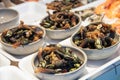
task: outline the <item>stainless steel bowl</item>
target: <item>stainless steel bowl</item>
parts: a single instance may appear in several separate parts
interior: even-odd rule
[[[18,24],[19,20],[19,14],[16,10],[10,9],[0,9],[0,32],[2,32],[6,29],[9,29],[16,26]]]
[[[44,41],[46,34],[46,32],[44,28],[40,27],[39,27],[44,33],[41,39],[38,40],[34,42],[30,43],[26,45],[21,45],[16,48],[15,48],[10,44],[8,44],[2,41],[2,38],[1,40],[2,37],[0,37],[0,41],[3,49],[8,52],[12,54],[19,55],[27,55],[32,53],[38,50],[38,48],[43,46],[45,39]],[[32,26],[36,26],[34,25],[29,25]],[[37,25],[36,27],[38,27]]]
[[[73,52],[74,53],[82,60],[83,60],[83,64],[77,69],[73,71],[64,73],[54,74],[40,73],[34,73],[36,76],[43,80],[76,80],[74,79],[79,78],[83,73],[84,75],[85,70],[85,66],[87,61],[87,57],[85,53],[81,50],[76,48],[66,46],[62,46],[62,47],[66,47],[70,48]],[[37,54],[33,57],[32,62],[33,70],[36,69],[36,66],[39,62],[37,58],[38,58],[37,55]]]

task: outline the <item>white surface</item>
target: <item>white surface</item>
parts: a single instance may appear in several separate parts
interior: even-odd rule
[[[19,5],[17,5],[13,7],[10,8],[17,10],[19,12],[20,16],[20,20],[22,20],[27,24],[38,24],[38,26],[42,18],[44,18],[46,15],[47,17],[46,8],[45,4],[41,3],[43,2],[35,3],[37,2],[25,2],[27,3],[23,3]]]
[[[36,78],[30,75],[24,73],[19,69],[16,67],[12,66],[8,66],[6,67],[1,67],[0,70],[0,80],[38,80]]]
[[[29,3],[25,3],[18,5],[14,7],[12,7],[12,8],[17,10],[20,14],[20,19],[25,21],[25,23],[32,24],[39,24],[40,20],[45,16],[47,15],[45,10],[46,6],[40,2],[38,5],[38,3],[30,2]],[[104,60],[94,61],[88,61],[88,62],[86,66],[87,71],[88,71],[84,77],[83,78],[83,79],[81,77],[81,80],[84,80],[84,79],[92,74],[96,74],[96,73],[101,71],[102,73],[103,68],[114,63],[114,58],[115,60],[119,58],[115,58],[120,55],[117,51],[117,54],[114,55],[109,58]],[[15,60],[19,61],[20,60],[19,66],[21,70],[22,69],[25,73],[30,74],[34,73],[33,72],[33,70],[31,64],[31,59],[34,54],[31,55],[26,57],[24,56],[18,56],[12,55],[8,53],[3,50],[2,49],[0,44],[0,52],[4,55],[11,59],[17,61]],[[61,42],[61,44],[66,45],[72,46],[71,45],[70,41],[71,40],[67,39],[66,40]],[[75,10],[79,10],[84,9],[89,7],[87,6],[94,6],[96,5],[96,1],[95,3],[93,3],[90,5],[83,7],[76,8]],[[61,40],[55,40],[47,39],[47,42],[52,43],[56,43],[60,41]],[[102,2],[99,0],[98,0],[97,4],[98,2]],[[101,0],[103,1],[105,0]],[[24,57],[26,58],[23,58]]]
[[[10,8],[17,10],[19,12],[20,16],[20,20],[22,20],[27,24],[34,24],[39,25],[40,22],[42,18],[45,18],[43,17],[47,16],[46,9],[46,5],[45,7],[44,1],[49,2],[46,0],[42,1],[39,1],[39,3],[32,2],[28,2],[15,6]],[[12,55],[8,53],[1,49],[1,44],[0,46],[0,50],[2,54],[13,60],[18,61],[24,57],[26,56],[18,56]],[[98,1],[91,3],[82,7],[80,7],[73,10],[79,10],[94,6],[95,6],[105,1],[106,0],[98,0]],[[52,43],[56,43],[60,41],[61,40],[52,40],[48,39],[47,42]]]
[[[33,54],[31,55],[26,57],[21,60],[20,60],[19,64],[19,68],[25,72],[25,73],[29,73],[33,74],[34,72],[32,66],[32,59],[35,54]],[[29,67],[28,68],[28,66],[29,66]]]
[[[0,67],[7,66],[11,65],[10,64],[10,61],[4,56],[1,54],[0,55]]]
[[[0,53],[10,59],[14,61],[18,61],[22,58],[25,56],[16,56],[9,53],[2,49],[1,42],[0,44]]]
[[[116,51],[116,54],[111,56],[111,57],[108,58],[103,60],[95,61],[91,61],[89,60],[86,66],[86,68],[87,72],[86,72],[85,76],[82,77],[86,77],[85,78],[91,74],[94,74],[95,71],[96,73],[100,71],[102,72],[102,68],[103,70],[105,66],[113,64],[115,58],[119,56],[120,56],[120,52],[118,51]],[[28,56],[22,59],[19,64],[20,69],[21,69],[25,72],[27,72],[33,74],[34,73],[33,70],[31,62],[31,60],[34,55],[35,54]],[[67,45],[72,46],[70,42],[70,39],[67,39],[61,42],[60,43],[60,44],[65,45]],[[81,79],[79,80],[83,80],[85,79]],[[119,51],[119,48],[118,49]]]

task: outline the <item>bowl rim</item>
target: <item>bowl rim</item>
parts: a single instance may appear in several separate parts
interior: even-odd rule
[[[46,31],[65,31],[73,29],[80,25],[82,22],[81,16],[78,14],[74,12],[71,13],[75,13],[73,14],[79,18],[79,22],[74,26],[69,28],[70,29],[60,29],[56,30],[48,29],[42,26],[41,27],[45,28]],[[49,15],[45,16],[40,22],[41,23],[44,19],[48,17]],[[70,12],[71,12],[71,11],[70,10]]]
[[[37,73],[33,72],[36,74],[43,74],[50,75],[59,76],[71,74],[78,71],[83,68],[84,68],[87,62],[87,56],[85,52],[81,49],[74,47],[65,45],[61,45],[61,47],[64,47],[71,48],[79,52],[80,52],[80,55],[81,53],[84,58],[83,64],[78,68],[72,71],[64,73],[59,73],[55,74],[57,73],[54,74],[42,73]],[[34,61],[37,56],[38,53],[36,53],[32,58],[31,62],[32,64],[33,71],[35,70],[33,69],[37,67],[34,65]],[[57,45],[57,44],[56,43],[56,45]],[[78,54],[79,54],[79,53],[78,52]]]
[[[0,11],[2,10],[11,11],[16,13],[15,17],[12,18],[6,21],[1,23],[1,24],[5,24],[14,20],[18,18],[19,18],[19,12],[16,10],[8,8],[1,8]]]
[[[94,49],[84,48],[80,47],[75,44],[74,45],[73,38],[76,34],[77,34],[79,30],[77,31],[70,37],[70,41],[72,45],[76,47],[84,50],[87,50],[94,51],[92,50],[96,51],[109,49],[116,46],[120,43],[120,42],[119,38],[116,43],[113,45],[105,48],[99,49]],[[118,34],[116,33],[114,34],[117,35],[118,38]]]
[[[41,38],[36,41],[30,43],[26,45],[21,45],[17,47],[20,47],[25,46],[23,47],[28,46],[30,46],[40,41],[42,40],[40,39],[44,39],[46,35],[46,32],[44,28],[37,25],[29,25],[27,26],[32,26],[39,27],[44,33],[43,32],[42,38]],[[3,41],[2,41],[1,37],[3,33],[1,33],[0,36],[0,42],[4,45],[6,45],[10,47],[14,47],[10,44],[6,43]],[[9,29],[14,29],[12,28],[11,28]],[[14,26],[14,28],[15,28],[15,27]]]

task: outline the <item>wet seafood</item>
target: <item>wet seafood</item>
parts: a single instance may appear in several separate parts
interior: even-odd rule
[[[43,34],[43,31],[38,27],[34,26],[30,26],[23,24],[25,23],[21,21],[20,25],[17,27],[11,29],[5,30],[1,36],[2,41],[8,44],[14,45],[12,46],[15,47],[15,48],[21,45],[26,45],[33,42],[38,40],[38,39],[42,38]]]
[[[78,32],[74,35],[72,40],[73,40],[74,43],[78,46],[83,48],[96,49],[100,49],[108,47],[114,45],[117,41],[115,39],[115,35],[116,33],[114,28],[112,27],[111,26],[111,25],[103,23],[98,23],[96,24],[91,24],[85,27],[80,27],[82,28],[78,31],[80,32]]]
[[[40,24],[42,26],[47,29],[55,30],[64,29],[68,29],[72,27],[73,27],[78,24],[79,20],[79,17],[77,16],[73,13],[68,11],[64,11],[58,12],[54,11],[56,12],[53,12],[53,14],[49,14],[49,16],[44,19]]]
[[[36,73],[42,72],[43,73],[54,73],[52,74],[57,73],[64,73],[72,71],[78,69],[83,63],[83,61],[78,58],[76,54],[73,53],[71,49],[67,47],[63,47],[56,45],[50,45],[48,46],[44,47],[46,48],[40,48],[39,51],[37,58],[38,56],[37,60],[40,62],[36,65],[37,68],[35,70]]]
[[[80,0],[56,0],[50,3],[48,3],[46,4],[48,9],[56,10],[60,11],[63,10],[61,11],[66,10],[70,10],[71,8],[75,8],[83,5]]]
[[[98,6],[95,10],[96,13],[99,14],[103,13],[109,18],[120,18],[120,13],[119,15],[120,11],[120,0],[106,0],[105,2]]]

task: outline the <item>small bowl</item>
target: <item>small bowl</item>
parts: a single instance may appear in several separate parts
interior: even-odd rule
[[[0,41],[3,49],[8,52],[12,54],[19,55],[27,55],[32,53],[38,50],[39,47],[43,46],[46,33],[44,29],[44,28],[37,26],[33,25],[29,25],[27,26],[32,26],[39,27],[43,32],[42,38],[38,39],[38,40],[25,45],[21,45],[16,47],[17,48],[13,47],[13,45],[3,42],[1,38],[3,37],[1,37],[0,36]],[[3,32],[1,35],[2,36]]]
[[[6,29],[8,29],[12,28],[18,24],[19,20],[19,14],[16,10],[10,9],[0,9],[0,32],[2,32]]]
[[[51,29],[47,29],[47,28],[44,29],[46,30],[46,34],[49,38],[51,38],[51,39],[64,39],[70,37],[73,33],[76,32],[79,28],[81,23],[81,17],[79,15],[75,14],[79,18],[79,22],[77,23],[78,24],[72,27],[70,29],[51,30]],[[46,17],[42,21],[43,21]],[[47,16],[48,17],[48,16]],[[43,26],[42,27],[43,27]]]
[[[72,71],[63,73],[53,73],[55,74],[47,73],[41,73],[43,72],[39,73],[34,73],[37,77],[43,80],[74,80],[78,78],[83,74],[84,74],[85,70],[85,66],[87,61],[87,56],[86,55],[82,50],[75,48],[67,46],[62,46],[60,47],[65,47],[70,48],[73,52],[74,53],[83,61],[83,64],[78,68]],[[33,58],[32,60],[33,70],[35,70],[37,66],[35,66],[39,63],[37,53]]]
[[[95,49],[83,48],[76,45],[73,41],[74,36],[79,32],[77,32],[73,34],[70,39],[71,43],[73,46],[83,50],[87,55],[88,59],[91,60],[99,60],[108,58],[116,53],[116,51],[118,48],[118,46],[120,42],[119,35],[115,33],[115,38],[114,38],[117,42],[111,46],[105,48],[99,49]],[[99,24],[99,23],[98,22],[98,24]]]

